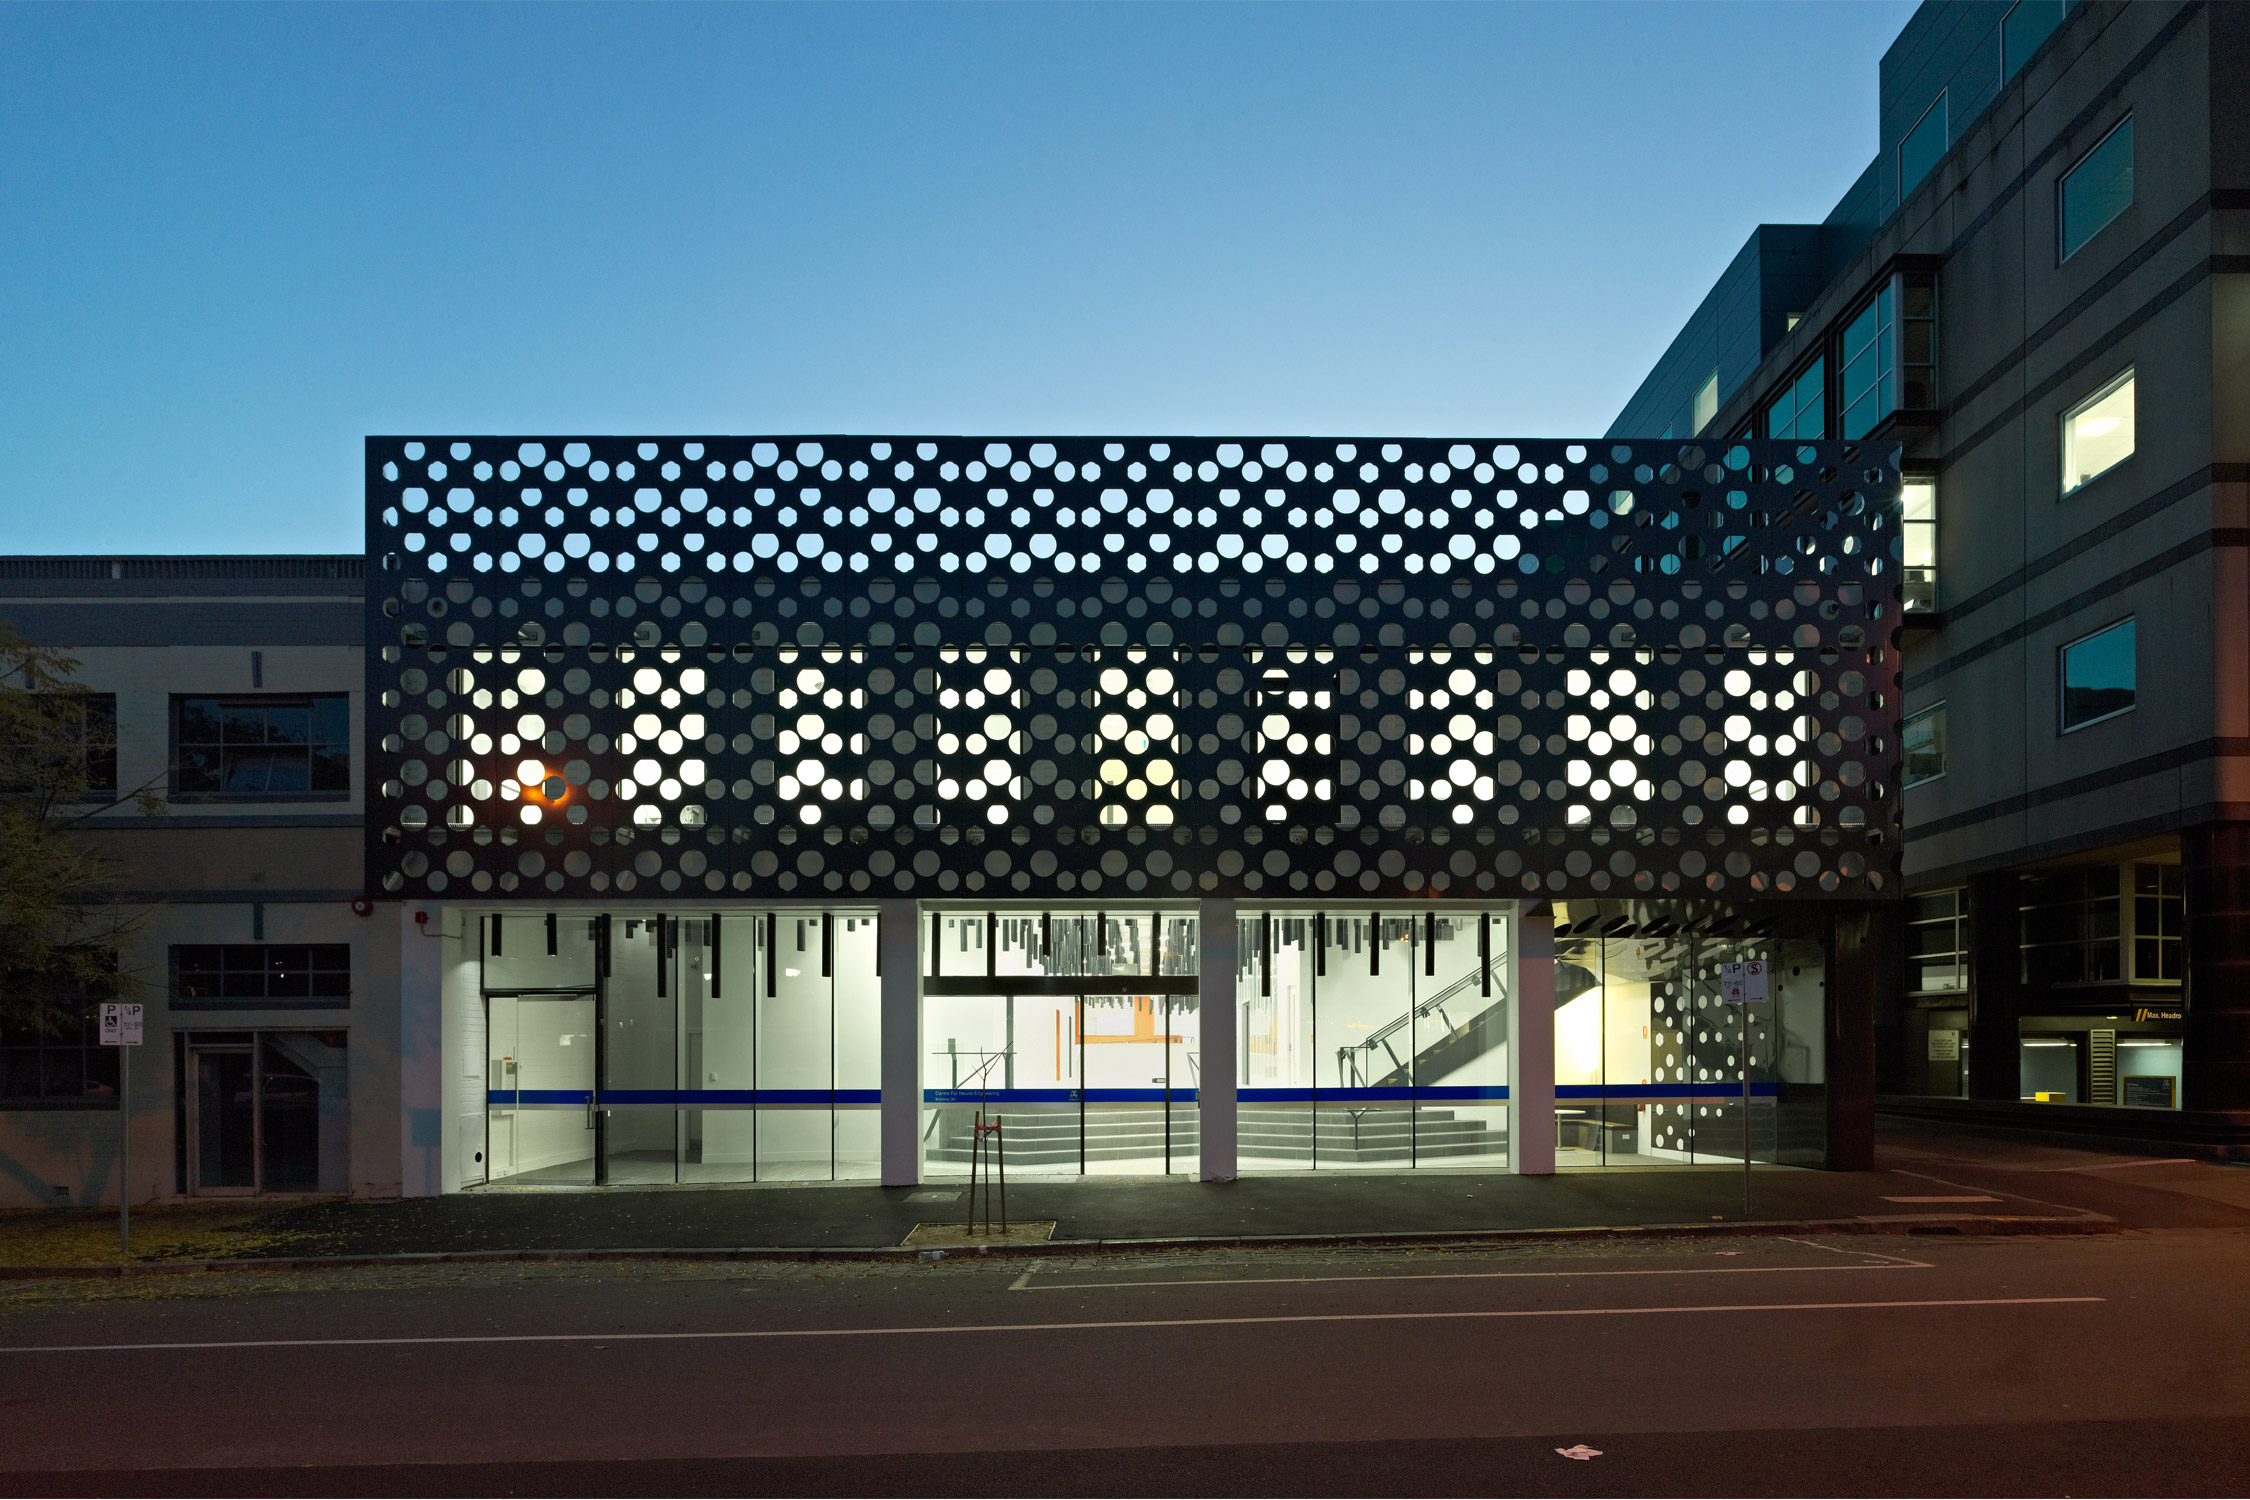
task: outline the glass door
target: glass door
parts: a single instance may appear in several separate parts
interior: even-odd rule
[[[608,970],[602,987],[601,1126],[602,1183],[613,1185],[668,1185],[677,1181],[681,1123],[677,1102],[682,1062],[680,957],[682,920],[658,916],[613,918]]]
[[[594,1099],[597,1045],[595,996],[581,993],[490,995],[487,999],[489,1182],[519,1185],[591,1185],[597,1152]]]
[[[256,1190],[256,1095],[253,1047],[248,1037],[240,1042],[222,1046],[197,1046],[190,1051],[194,1075],[192,1135],[195,1143],[193,1192],[204,1195],[250,1194]]]

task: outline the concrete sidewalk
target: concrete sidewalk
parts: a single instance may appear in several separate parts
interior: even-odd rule
[[[1883,1130],[1877,1171],[1856,1174],[1759,1167],[1747,1213],[1739,1168],[1585,1169],[1538,1179],[1486,1173],[1305,1173],[1256,1176],[1218,1185],[1179,1177],[1024,1179],[1011,1184],[1006,1205],[1011,1222],[1053,1221],[1050,1249],[1243,1243],[1437,1241],[1572,1234],[1737,1232],[2089,1233],[2123,1228],[2250,1228],[2250,1168],[2202,1161],[2139,1158],[2004,1141],[1917,1127]],[[918,1226],[960,1225],[969,1212],[964,1184],[951,1180],[909,1189],[847,1184],[664,1188],[494,1189],[413,1201],[189,1202],[136,1211],[136,1265],[154,1267],[231,1263],[300,1264],[310,1259],[654,1254],[886,1255],[915,1253],[906,1243]],[[0,1276],[119,1268],[113,1213],[69,1209],[0,1219]]]
[[[2250,1205],[2148,1189],[2113,1172],[2060,1176],[2049,1148],[2026,1163],[1992,1158],[1989,1142],[1895,1141],[1882,1170],[1853,1174],[1760,1167],[1747,1213],[1739,1168],[1589,1169],[1536,1179],[1497,1174],[1285,1174],[1214,1184],[1179,1178],[1028,1179],[1011,1183],[1007,1204],[1010,1221],[1053,1221],[1051,1248],[1341,1241],[1424,1241],[1654,1231],[2081,1233],[2148,1224],[2250,1225]],[[137,1213],[137,1266],[412,1256],[470,1257],[645,1253],[829,1255],[901,1254],[918,1225],[960,1224],[969,1209],[963,1184],[943,1181],[912,1189],[830,1184],[711,1188],[495,1189],[429,1199],[172,1206]],[[65,1267],[117,1267],[113,1216],[81,1210],[0,1221],[0,1236],[13,1242],[0,1275],[50,1274]],[[2228,1182],[2250,1193],[2250,1171],[2190,1163],[2188,1172],[2233,1173]]]

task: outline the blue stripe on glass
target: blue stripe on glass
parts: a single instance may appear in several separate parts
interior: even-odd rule
[[[662,1107],[694,1109],[794,1106],[875,1106],[881,1103],[880,1089],[795,1090],[610,1090],[602,1091],[597,1102],[604,1107]],[[586,1106],[589,1097],[586,1090],[525,1090],[488,1090],[488,1107]]]
[[[1244,1088],[1237,1090],[1240,1102],[1264,1104],[1297,1103],[1343,1104],[1363,1102],[1504,1101],[1510,1097],[1506,1086],[1423,1086],[1419,1088],[1400,1087],[1330,1088]]]

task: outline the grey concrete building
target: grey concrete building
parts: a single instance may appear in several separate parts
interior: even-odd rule
[[[2250,665],[2244,646],[2250,464],[2250,7],[2235,4],[1929,0],[1881,59],[1881,153],[1822,226],[1761,226],[1637,392],[1612,430],[1840,439],[1901,448],[1906,479],[1902,746],[1910,917],[1897,994],[1881,1011],[1878,1054],[1887,1109],[2086,1134],[2158,1137],[2226,1149],[2250,1140]]]
[[[399,1183],[396,922],[377,928],[361,888],[364,559],[347,557],[0,557],[0,621],[74,656],[92,707],[117,724],[112,782],[120,798],[146,786],[162,797],[162,815],[148,818],[130,801],[92,817],[89,827],[121,868],[121,898],[146,916],[118,959],[147,1007],[146,1042],[127,1051],[131,1069],[133,1197],[302,1191],[394,1195]],[[119,1146],[117,1051],[96,1044],[90,1015],[84,1033],[0,1035],[0,1207],[117,1201]]]

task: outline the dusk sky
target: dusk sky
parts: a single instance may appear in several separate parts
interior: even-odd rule
[[[1600,433],[1755,223],[1820,220],[1875,152],[1876,60],[1912,7],[1885,3],[1484,5],[4,6],[0,23],[0,552],[358,552],[366,433],[1140,433],[1546,435]]]

